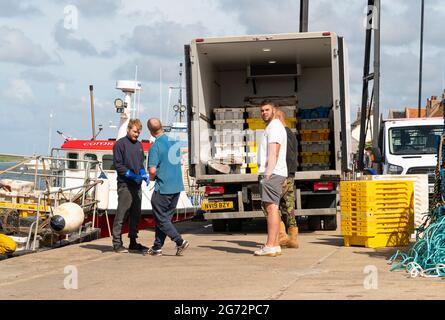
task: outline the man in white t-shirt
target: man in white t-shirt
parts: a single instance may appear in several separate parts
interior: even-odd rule
[[[273,118],[278,106],[272,101],[266,100],[261,103],[261,114],[262,118],[267,124],[258,151],[260,193],[263,207],[267,216],[268,234],[266,244],[259,250],[255,251],[254,255],[259,256],[274,256],[281,255],[281,249],[278,240],[281,219],[279,213],[279,206],[282,195],[282,186],[288,175],[286,160],[287,142],[287,133],[282,123],[277,119]]]

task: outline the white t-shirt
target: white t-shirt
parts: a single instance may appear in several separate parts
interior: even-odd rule
[[[268,144],[272,143],[276,143],[280,144],[279,154],[276,165],[272,173],[280,176],[287,177],[288,175],[286,160],[287,142],[287,134],[285,129],[283,125],[280,120],[274,118],[267,126],[264,132],[258,151],[259,174],[263,174],[266,172],[268,155]]]

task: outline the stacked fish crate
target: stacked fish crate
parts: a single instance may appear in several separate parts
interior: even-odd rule
[[[301,167],[302,171],[308,171],[327,170],[331,167],[330,158],[330,142],[329,138],[330,132],[330,121],[329,117],[330,107],[317,107],[319,108],[307,109],[302,109],[300,112],[300,117],[299,121],[300,125],[300,137],[301,151],[300,155],[301,161]]]
[[[223,164],[236,166],[236,173],[245,173],[246,164],[245,160],[246,156],[245,148],[244,115],[245,108],[234,108],[229,107],[225,108],[214,108],[215,122],[214,120],[215,130],[213,138],[212,153],[213,159]]]
[[[266,128],[266,124],[261,117],[261,109],[259,105],[247,105],[246,107],[247,117],[246,123],[247,121],[248,128],[246,136],[247,146],[247,156],[246,161],[251,173],[257,173],[258,171],[257,153],[259,144],[263,135],[264,129]],[[280,106],[279,109],[284,112],[285,116],[286,125],[296,134],[296,110],[297,108],[295,104],[294,106]]]
[[[365,180],[361,181],[340,181],[340,198],[342,225],[341,227],[345,246],[363,246],[373,248],[379,247],[400,246],[405,246],[409,245],[410,239],[410,234],[414,232],[413,195],[414,190],[413,181],[401,180]]]

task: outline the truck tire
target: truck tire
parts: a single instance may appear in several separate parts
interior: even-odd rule
[[[321,230],[321,216],[309,216],[308,219],[308,229],[311,231]]]
[[[212,220],[212,230],[215,232],[225,232],[226,230],[227,223],[226,219],[216,219]]]
[[[233,232],[240,232],[242,229],[242,220],[240,219],[230,219],[227,221],[227,225],[228,231]]]
[[[327,216],[323,216],[324,224],[324,230],[336,230],[337,228],[337,216],[335,215],[325,215]]]

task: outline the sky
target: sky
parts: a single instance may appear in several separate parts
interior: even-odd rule
[[[49,146],[58,148],[64,141],[57,131],[78,139],[91,139],[89,84],[94,86],[96,130],[100,123],[104,128],[97,139],[115,138],[118,119],[113,104],[114,98],[122,98],[122,93],[115,89],[117,79],[134,79],[136,71],[143,88],[140,95],[140,118],[144,120],[154,116],[162,116],[165,123],[174,120],[174,113],[169,111],[178,98],[178,90],[168,90],[179,85],[179,63],[183,62],[183,46],[198,37],[297,32],[299,27],[299,0],[293,0],[116,0],[14,0],[0,0],[0,136],[0,154],[47,154]],[[387,115],[389,109],[402,109],[407,106],[417,107],[420,28],[420,0],[381,0],[381,87],[380,103],[383,116]],[[365,29],[366,0],[311,0],[309,7],[309,31],[333,31],[344,38],[349,50],[351,115],[353,120],[361,100]],[[432,95],[441,96],[445,85],[445,43],[442,36],[445,8],[440,6],[440,0],[425,0],[424,57],[422,104]]]

